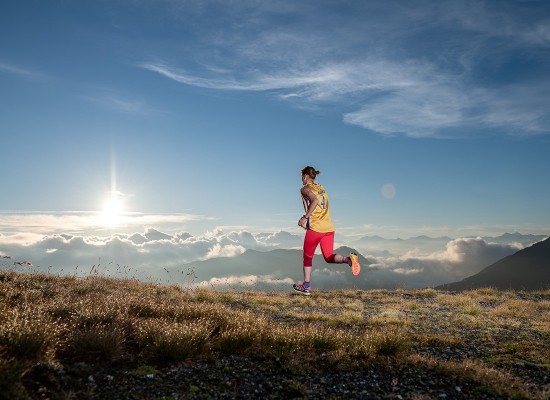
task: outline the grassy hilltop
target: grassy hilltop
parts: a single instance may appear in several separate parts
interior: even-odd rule
[[[459,293],[442,292],[431,289],[315,292],[310,298],[287,293],[245,292],[216,292],[92,276],[84,278],[0,271],[0,399],[48,398],[53,399],[90,398],[107,399],[292,398],[522,398],[547,399],[550,393],[550,291],[528,292],[500,291],[488,288]]]

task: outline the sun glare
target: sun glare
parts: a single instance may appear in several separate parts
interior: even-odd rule
[[[102,225],[112,227],[119,225],[125,211],[124,208],[124,202],[122,197],[120,193],[115,192],[111,192],[108,197],[104,201],[102,206],[101,221]]]
[[[104,199],[99,210],[97,220],[98,225],[108,228],[113,228],[121,225],[126,221],[127,223],[128,214],[126,208],[126,201],[131,195],[122,192],[117,189],[117,180],[115,156],[113,148],[111,151],[111,166],[110,170],[111,176],[111,190],[106,193],[107,195]]]

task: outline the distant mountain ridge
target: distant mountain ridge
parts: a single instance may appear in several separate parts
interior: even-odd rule
[[[500,260],[489,266],[478,273],[460,281],[439,286],[435,288],[442,290],[454,290],[458,291],[478,288],[483,287],[494,287],[501,290],[513,289],[516,290],[541,290],[550,288],[550,238],[534,244]]]
[[[522,234],[518,232],[512,233],[505,233],[499,236],[495,237],[484,237],[482,238],[488,242],[507,244],[514,243],[514,242],[523,244],[524,245],[530,245],[541,241],[549,237],[546,235]]]
[[[516,244],[526,247],[547,238],[547,235],[522,234],[518,232],[506,233],[502,235],[494,237],[486,236],[466,236],[458,238],[452,238],[447,236],[433,237],[424,235],[411,237],[404,239],[400,238],[388,239],[376,235],[370,236],[364,236],[349,243],[364,253],[376,256],[386,257],[390,255],[400,255],[412,251],[424,253],[429,253],[442,252],[447,250],[447,246],[450,242],[462,239],[475,238],[480,238],[489,244],[511,245]]]

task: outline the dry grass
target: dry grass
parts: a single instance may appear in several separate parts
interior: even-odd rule
[[[432,289],[317,292],[312,297],[300,297],[289,293],[219,292],[208,290],[187,290],[181,287],[139,283],[133,280],[118,280],[95,276],[80,278],[0,271],[0,392],[9,393],[11,398],[24,397],[24,374],[36,362],[65,364],[74,362],[146,364],[161,365],[180,362],[195,357],[214,357],[218,354],[260,353],[265,357],[284,357],[291,362],[295,353],[322,354],[333,368],[382,361],[389,357],[400,362],[411,363],[446,374],[460,374],[502,396],[543,398],[549,388],[528,389],[525,383],[502,370],[516,360],[548,368],[550,347],[550,293],[546,291],[527,296],[512,292],[501,292],[490,288],[457,294],[443,293]],[[449,361],[437,358],[448,347],[465,353],[464,360]]]

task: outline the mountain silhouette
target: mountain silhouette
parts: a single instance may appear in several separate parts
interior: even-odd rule
[[[545,240],[534,244],[500,260],[482,270],[478,273],[467,278],[461,281],[438,286],[437,289],[444,290],[455,290],[459,291],[473,289],[483,287],[493,287],[502,290],[512,289],[517,290],[538,290],[550,288],[550,237]]]

